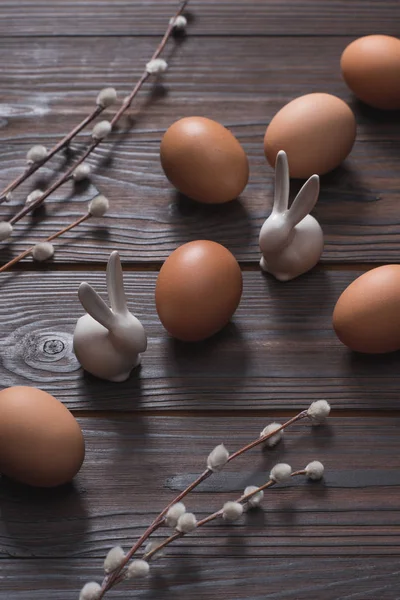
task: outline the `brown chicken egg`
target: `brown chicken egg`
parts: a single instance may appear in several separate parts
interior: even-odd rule
[[[333,327],[340,340],[352,350],[365,353],[386,353],[400,349],[400,265],[387,265],[370,270],[359,277],[347,287],[338,300],[333,313]]]
[[[351,151],[356,137],[356,124],[354,114],[346,103],[337,97],[326,93],[312,93],[297,98],[287,104],[274,116],[265,133],[264,144],[265,155],[270,165],[274,167],[277,154],[280,150],[284,150],[288,157],[290,176],[296,178],[308,178],[314,174],[322,175],[338,167]]]
[[[216,204],[228,202],[238,197],[242,192],[247,184],[249,175],[249,168],[246,154],[239,142],[230,131],[215,121],[202,117],[188,117],[179,120],[169,127],[164,136],[161,143],[160,154],[162,167],[168,179],[180,192],[193,199],[203,203]]]
[[[70,481],[80,469],[84,458],[85,446],[81,430],[76,420],[63,404],[49,394],[37,388],[22,386],[15,386],[0,391],[0,473],[20,482],[34,486],[45,487],[53,487]]]
[[[400,39],[385,35],[369,35],[360,38],[349,44],[344,51],[341,58],[341,68],[343,77],[347,85],[356,96],[370,106],[380,109],[400,109]]]
[[[210,241],[202,240],[190,242],[179,247],[168,257],[161,269],[157,280],[155,297],[158,315],[166,330],[174,337],[183,341],[201,341],[211,336],[223,328],[230,320],[240,302],[242,290],[242,273],[237,261],[230,251],[220,244]]]

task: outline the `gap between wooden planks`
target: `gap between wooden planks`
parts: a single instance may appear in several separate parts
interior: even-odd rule
[[[31,272],[35,271],[78,272],[90,270],[91,271],[104,271],[106,266],[106,261],[101,262],[75,263],[57,263],[49,262],[40,264],[35,262],[23,262],[15,264],[9,271],[26,271]],[[366,271],[389,264],[398,264],[394,261],[382,261],[375,263],[370,262],[336,263],[321,263],[313,270],[334,271]],[[123,265],[124,271],[135,272],[158,272],[165,261],[135,262],[128,262],[124,258]],[[246,262],[238,261],[242,271],[248,272],[260,271],[259,262]]]

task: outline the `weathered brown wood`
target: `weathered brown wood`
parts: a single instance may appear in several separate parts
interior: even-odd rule
[[[28,241],[39,241],[66,225],[85,211],[87,200],[99,190],[107,194],[111,202],[110,214],[100,223],[93,220],[67,236],[71,241],[55,258],[56,263],[105,261],[111,250],[118,249],[131,261],[144,263],[148,261],[163,260],[179,245],[193,239],[209,238],[228,246],[240,261],[259,261],[258,237],[260,229],[270,209],[273,195],[273,172],[260,156],[261,136],[256,136],[256,141],[246,141],[244,145],[249,154],[252,170],[250,182],[240,200],[221,207],[204,206],[179,197],[166,180],[158,160],[158,143],[124,144],[123,148],[113,152],[113,164],[109,167],[100,169],[91,187],[81,186],[71,201],[73,191],[70,185],[58,191],[48,203],[47,212],[32,219],[28,217],[16,226],[12,242],[0,251],[2,261],[26,248]],[[400,240],[400,222],[397,209],[399,158],[395,155],[397,143],[386,142],[377,147],[368,142],[357,142],[348,168],[323,179],[319,203],[314,213],[319,219],[324,230],[326,242],[322,262],[397,261],[397,245]],[[26,150],[14,146],[15,150],[7,152],[2,158],[6,173],[17,173],[18,169],[7,170],[7,165],[14,165]],[[31,183],[9,206],[2,206],[3,216],[12,215],[20,204],[22,196],[33,188]],[[90,162],[94,165],[107,159],[108,148],[102,148]],[[51,177],[51,170],[45,169],[46,176]]]
[[[325,600],[346,600],[350,597],[365,600],[392,600],[398,597],[399,581],[398,558],[372,556],[360,558],[349,557],[277,558],[260,559],[247,556],[229,560],[222,558],[200,561],[190,553],[185,552],[179,560],[155,564],[153,578],[137,582],[134,586],[128,583],[115,589],[110,597],[120,600],[135,598],[145,598],[149,600],[184,600],[189,593],[192,600],[210,600],[220,596],[235,600],[246,598],[276,600],[283,598],[290,600],[307,600],[321,597]],[[80,588],[89,580],[100,580],[101,574],[97,560],[84,559],[74,560],[70,559],[56,560],[45,560],[2,561],[2,585],[0,589],[0,600],[40,600],[44,597],[54,600],[77,600]]]
[[[97,168],[92,186],[61,191],[48,205],[47,214],[17,225],[12,245],[0,248],[0,263],[84,213],[87,201],[99,190],[111,197],[110,215],[100,222],[91,221],[58,243],[56,260],[44,267],[24,263],[31,272],[4,274],[0,279],[0,388],[12,385],[36,385],[54,394],[78,415],[87,443],[87,459],[73,486],[51,491],[32,490],[0,478],[0,600],[75,600],[84,582],[102,578],[102,558],[114,543],[128,547],[162,506],[200,471],[209,451],[223,440],[231,451],[255,436],[270,420],[280,420],[323,396],[331,402],[334,414],[327,428],[313,429],[302,422],[286,433],[284,444],[268,454],[255,450],[206,483],[186,504],[201,517],[252,483],[261,483],[274,463],[285,460],[297,468],[316,458],[326,464],[326,482],[313,485],[302,481],[268,492],[265,511],[253,514],[242,524],[214,524],[172,547],[167,558],[154,565],[154,577],[134,587],[120,586],[112,598],[143,597],[160,600],[200,599],[391,600],[400,597],[399,469],[400,383],[399,354],[377,357],[352,355],[338,342],[331,328],[331,313],[338,295],[371,262],[399,261],[400,221],[398,217],[400,114],[379,113],[357,104],[340,78],[339,59],[344,46],[357,36],[372,33],[398,34],[399,0],[299,0],[192,1],[188,39],[167,51],[169,69],[160,87],[144,90],[120,139],[116,134],[89,161]],[[273,173],[263,159],[262,140],[266,125],[281,106],[294,97],[312,91],[328,91],[351,103],[359,125],[355,149],[343,168],[322,179],[322,192],[316,211],[326,233],[325,267],[283,286],[256,271],[244,273],[244,298],[232,325],[213,340],[192,347],[169,340],[156,316],[153,296],[156,273],[131,272],[136,269],[155,269],[178,244],[204,236],[226,244],[247,268],[257,269],[259,229],[270,208]],[[27,149],[36,142],[50,146],[90,111],[100,87],[114,85],[122,99],[136,82],[177,4],[176,0],[5,1],[0,6],[1,99],[0,108],[0,187],[21,171]],[[140,370],[126,384],[112,385],[82,374],[72,352],[72,332],[82,311],[75,292],[84,278],[105,294],[104,265],[111,249],[118,249],[131,268],[126,278],[131,307],[142,320],[149,334],[149,347]],[[220,208],[201,207],[176,196],[166,181],[157,158],[161,134],[178,117],[200,113],[229,125],[249,154],[252,178],[240,201]],[[11,213],[33,187],[24,187],[11,206],[2,206],[0,219]],[[61,205],[66,192],[71,201]]]
[[[40,387],[52,393],[69,407],[78,410],[130,410],[134,409],[209,410],[228,410],[301,408],[311,400],[326,398],[336,408],[390,410],[399,408],[400,384],[400,353],[380,356],[354,355],[338,341],[331,327],[331,315],[336,300],[345,287],[361,273],[356,271],[323,271],[318,269],[301,278],[283,285],[257,272],[244,272],[244,292],[241,304],[231,325],[212,340],[199,344],[182,344],[169,338],[157,318],[154,302],[155,273],[126,273],[126,286],[131,308],[143,322],[149,337],[149,346],[140,369],[128,381],[117,386],[83,375],[72,351],[72,336],[76,320],[83,312],[77,297],[77,289],[81,280],[87,280],[105,296],[105,272],[69,272],[6,273],[0,280],[2,302],[1,306],[0,379],[2,387],[23,383]]]
[[[94,179],[95,186],[109,195],[112,203],[107,232],[96,233],[99,227],[92,222],[70,235],[73,240],[78,235],[86,244],[73,243],[56,257],[57,262],[105,260],[111,249],[117,248],[139,262],[162,260],[180,243],[200,237],[212,238],[229,246],[240,260],[258,261],[258,233],[271,204],[273,172],[264,159],[262,140],[266,123],[286,101],[301,93],[322,88],[350,99],[339,74],[338,61],[344,38],[321,39],[322,49],[316,53],[316,41],[308,38],[256,39],[228,39],[224,51],[218,54],[219,39],[211,39],[206,45],[200,39],[189,39],[173,59],[166,80],[170,93],[152,100],[145,106],[135,128],[121,140],[101,146],[91,160],[93,166],[100,164]],[[148,58],[154,45],[154,39],[126,39],[106,38],[97,49],[92,40],[57,39],[36,41],[6,40],[10,47],[10,65],[4,69],[3,83],[4,103],[3,151],[0,158],[0,186],[4,185],[21,172],[27,149],[35,142],[51,144],[89,111],[91,100],[103,84],[115,84],[124,96],[137,75],[140,63]],[[398,192],[400,121],[398,117],[356,107],[359,136],[352,154],[341,169],[322,179],[322,190],[316,212],[327,236],[323,261],[397,261],[397,246],[400,240],[400,223],[397,210]],[[198,94],[202,95],[201,112],[230,126],[248,152],[251,168],[250,182],[240,201],[221,207],[205,207],[178,197],[165,178],[159,162],[159,142],[163,132],[176,118],[199,112]],[[67,224],[84,210],[87,194],[62,207],[59,201],[71,193],[70,187],[58,192],[49,204],[50,216],[33,227],[29,219],[17,225],[14,252],[25,250],[27,238],[39,240]],[[12,207],[2,206],[2,217],[10,215],[33,187],[42,181],[38,175],[16,195]],[[273,62],[264,61],[263,56],[274,56]],[[27,86],[26,72],[33,74]],[[44,177],[50,176],[52,171],[45,168]],[[8,251],[0,253],[1,258],[7,259]],[[131,55],[138,57],[133,66]],[[193,67],[197,77],[192,81]]]
[[[305,35],[323,34],[328,35],[363,35],[376,32],[398,34],[399,6],[397,0],[353,0],[350,4],[344,0],[290,0],[283,2],[276,0],[224,0],[217,3],[212,0],[191,0],[188,11],[191,16],[190,33],[196,35],[286,35],[290,34]],[[113,0],[112,4],[98,0],[70,0],[68,7],[60,0],[56,0],[50,5],[46,1],[25,0],[22,8],[20,4],[8,0],[2,2],[1,34],[18,36],[25,35],[127,35],[131,36],[156,34],[161,35],[179,0],[160,0],[152,2],[121,0]]]
[[[265,560],[265,569],[270,557],[342,556],[400,556],[400,528],[398,522],[398,497],[400,482],[397,457],[400,449],[399,418],[376,418],[372,427],[369,418],[332,418],[326,426],[315,429],[305,422],[288,429],[283,444],[270,451],[255,449],[232,463],[220,474],[214,476],[186,500],[186,504],[200,518],[219,508],[227,500],[236,498],[247,485],[264,483],[273,465],[279,462],[289,462],[294,469],[303,468],[312,460],[321,460],[326,468],[325,481],[312,483],[300,479],[266,492],[265,511],[256,511],[234,524],[213,523],[170,547],[168,554],[181,560],[187,552],[202,559],[202,564],[211,569],[214,560],[226,559],[226,570],[234,570],[237,559],[246,556]],[[101,560],[113,544],[120,544],[127,549],[164,506],[203,469],[207,455],[216,444],[224,442],[231,452],[257,437],[261,428],[270,422],[269,418],[217,417],[200,418],[146,417],[131,416],[118,419],[80,419],[86,441],[87,453],[84,465],[73,486],[55,490],[33,490],[4,479],[0,481],[0,502],[2,517],[0,528],[0,553],[1,557],[38,558],[98,558],[100,575]],[[163,539],[167,532],[160,529],[155,538]]]
[[[68,244],[61,240],[63,248],[55,257],[55,263],[106,261],[111,250],[117,249],[131,262],[163,261],[178,245],[194,239],[209,238],[224,244],[243,262],[259,262],[258,238],[260,229],[270,210],[273,194],[273,172],[262,156],[262,134],[253,134],[243,140],[250,159],[251,175],[249,184],[239,201],[217,207],[206,206],[179,197],[166,180],[161,168],[158,155],[159,142],[124,142],[121,147],[112,151],[112,164],[106,167],[102,166],[109,153],[108,145],[99,150],[89,162],[94,166],[101,164],[91,187],[77,187],[75,195],[72,186],[67,185],[46,202],[47,211],[39,213],[34,219],[27,217],[16,226],[11,242],[0,247],[0,258],[2,262],[24,250],[31,241],[39,241],[60,229],[85,212],[87,200],[99,190],[110,198],[111,206],[108,216],[100,222],[92,220],[63,238]],[[368,141],[358,141],[346,168],[323,178],[319,202],[314,212],[325,231],[325,247],[322,262],[378,262],[399,260],[397,246],[400,242],[400,221],[397,208],[398,196],[398,174],[400,167],[400,153],[396,154],[398,141],[383,141],[378,145]],[[29,146],[12,144],[1,157],[2,172],[1,183],[5,183],[19,172],[19,166]],[[1,206],[2,217],[12,216],[21,204],[21,200],[33,187],[38,179],[34,178],[32,183],[23,187],[9,206]],[[45,168],[44,175],[51,178],[52,170]],[[298,190],[299,184],[293,183],[293,190]]]
[[[138,119],[128,139],[159,140],[162,133],[174,120],[186,115],[201,114],[239,128],[237,132],[242,138],[248,135],[263,135],[267,123],[286,102],[302,94],[319,91],[335,94],[350,102],[356,113],[359,139],[379,140],[400,139],[400,118],[398,112],[390,113],[369,109],[357,103],[341,78],[340,55],[352,37],[268,37],[224,38],[222,46],[220,37],[205,39],[188,36],[182,43],[169,43],[165,54],[170,66],[153,96],[148,96],[153,84],[147,83],[130,114]],[[43,142],[55,135],[63,135],[92,110],[97,94],[102,87],[111,85],[116,88],[121,99],[130,92],[155,49],[157,42],[153,37],[121,38],[112,36],[105,38],[76,38],[1,39],[0,54],[7,54],[8,60],[2,67],[1,139],[5,141]]]

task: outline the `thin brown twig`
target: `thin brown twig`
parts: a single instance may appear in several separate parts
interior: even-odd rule
[[[0,194],[0,203],[6,202],[7,194],[12,192],[40,168],[48,162],[56,154],[65,147],[67,147],[74,137],[104,111],[106,107],[100,106],[95,106],[97,107],[68,134],[53,147],[49,151],[45,158],[30,165],[26,170],[6,187]]]
[[[55,191],[70,179],[74,171],[94,150],[104,139],[93,139],[83,155],[70,167],[66,173],[62,176],[47,190],[36,200],[22,209],[8,221],[12,226],[27,214],[39,206]],[[129,108],[133,100],[139,92],[144,84],[150,76],[150,73],[145,69],[138,82],[134,87],[131,93],[111,120],[110,122],[113,128],[119,120]],[[152,56],[151,60],[158,58],[164,49],[174,29],[174,20],[182,13],[189,1],[190,0],[183,0],[180,4],[174,16],[171,20],[163,37]]]
[[[79,218],[74,222],[48,237],[44,242],[50,242],[76,227],[87,220],[93,216],[89,212]],[[24,258],[31,254],[37,244],[36,244],[21,253],[21,254],[14,258],[4,265],[0,267],[0,273],[4,272],[9,268],[20,261]]]
[[[148,538],[160,527],[164,524],[164,518],[170,507],[180,501],[194,489],[203,481],[213,474],[211,470],[206,469],[203,473],[175,498],[171,501],[155,519],[126,555],[124,559],[116,570],[108,576],[104,578],[101,595],[99,596],[99,600],[104,596],[105,592],[115,585],[120,581],[119,576],[123,569],[132,557]]]
[[[304,410],[285,423],[275,429],[272,434],[268,434],[257,439],[252,442],[229,456],[228,461],[229,462],[233,460],[245,452],[257,446],[286,428],[287,427],[302,419],[307,417],[307,410]]]
[[[164,524],[164,518],[170,507],[183,499],[201,483],[213,474],[212,470],[208,468],[200,475],[165,507],[125,556],[118,568],[104,578],[101,591],[99,596],[99,600],[103,598],[105,593],[125,578],[120,574],[133,556],[150,536],[160,527]],[[271,432],[254,440],[252,443],[248,444],[229,456],[227,463],[243,454],[249,450],[263,443],[278,433],[291,425],[307,416],[307,410],[303,410],[295,416]],[[178,532],[171,536],[172,541],[183,536]]]
[[[185,536],[186,534],[182,532],[176,532],[167,538],[153,549],[143,556],[143,560],[150,562],[153,556],[176,540]],[[234,501],[243,504],[244,504],[254,496],[260,492],[272,487],[276,484],[275,480],[270,479],[264,484],[248,494],[244,494]],[[196,522],[196,528],[192,531],[195,531],[199,528],[223,516],[223,508]],[[299,470],[292,473],[291,477],[307,474],[305,470]]]
[[[55,191],[71,178],[75,170],[90,154],[93,150],[101,141],[97,139],[92,141],[92,142],[81,157],[66,171],[64,175],[55,182],[38,198],[23,208],[9,220],[9,224],[13,225],[23,218],[27,214],[37,208]]]

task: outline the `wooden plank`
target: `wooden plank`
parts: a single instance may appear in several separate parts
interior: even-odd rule
[[[37,385],[59,397],[79,418],[87,443],[87,459],[73,485],[51,491],[32,490],[0,478],[0,600],[75,599],[86,580],[101,580],[102,558],[114,543],[128,547],[160,509],[199,472],[210,449],[223,440],[231,450],[258,435],[264,425],[307,406],[311,400],[327,397],[334,409],[329,427],[313,429],[303,422],[286,434],[284,444],[269,453],[254,451],[208,482],[187,503],[201,517],[237,494],[249,483],[263,483],[274,463],[286,460],[298,468],[317,458],[327,467],[325,483],[295,482],[267,494],[266,512],[256,512],[235,525],[214,524],[172,547],[168,557],[154,566],[154,577],[135,588],[122,586],[112,597],[142,596],[166,599],[218,597],[263,599],[392,600],[400,594],[398,560],[400,554],[399,495],[399,356],[367,357],[352,355],[337,341],[331,327],[331,314],[336,298],[361,270],[317,271],[284,286],[256,272],[246,272],[244,298],[232,325],[210,342],[190,346],[171,341],[158,321],[153,298],[156,273],[131,272],[139,267],[155,269],[177,244],[204,236],[226,244],[244,264],[257,268],[259,229],[270,208],[273,174],[263,159],[262,140],[265,127],[277,110],[291,98],[310,91],[328,91],[350,102],[359,123],[357,145],[343,168],[322,180],[322,194],[316,211],[327,236],[323,262],[397,261],[400,125],[399,114],[381,114],[356,103],[340,78],[338,57],[352,38],[368,33],[398,33],[399,0],[365,1],[325,0],[268,0],[238,1],[192,1],[189,38],[168,51],[169,69],[162,86],[145,90],[125,126],[132,129],[104,145],[90,161],[96,169],[93,185],[57,194],[44,215],[17,225],[13,244],[0,250],[1,261],[73,220],[98,190],[107,194],[113,204],[108,219],[89,223],[63,241],[53,264],[2,276],[0,385]],[[20,171],[27,149],[36,142],[51,145],[87,113],[100,87],[114,84],[123,98],[137,79],[175,7],[177,1],[77,0],[48,2],[44,0],[3,1],[0,10],[0,51],[8,59],[2,63],[0,186]],[[168,186],[159,164],[158,149],[163,131],[178,117],[199,113],[229,125],[247,149],[251,166],[251,181],[241,200],[225,207],[207,209],[180,198]],[[125,385],[106,384],[82,373],[72,351],[72,331],[82,311],[75,291],[84,278],[105,294],[104,263],[113,248],[118,248],[131,271],[126,278],[131,305],[149,332],[149,347],[140,370]],[[13,211],[31,188],[25,186],[10,207],[1,207],[2,218]],[[71,202],[60,206],[67,194]]]
[[[256,510],[235,524],[213,523],[171,546],[168,554],[172,560],[189,552],[211,568],[214,559],[227,558],[226,568],[231,568],[239,557],[266,559],[281,557],[350,556],[357,557],[375,555],[400,556],[400,535],[398,499],[400,480],[397,458],[400,449],[399,418],[376,418],[372,427],[370,418],[332,418],[326,426],[314,430],[308,423],[300,423],[286,431],[284,443],[269,451],[254,450],[233,462],[220,474],[213,477],[186,500],[186,505],[201,518],[238,496],[247,485],[266,482],[271,467],[278,462],[288,462],[294,469],[303,468],[312,460],[321,460],[326,467],[325,482],[292,481],[267,492],[265,500],[266,512]],[[261,428],[271,421],[266,417],[188,417],[132,417],[80,419],[87,445],[87,455],[82,469],[72,486],[51,490],[37,490],[18,485],[4,479],[0,483],[1,522],[0,527],[0,555],[4,558],[98,558],[100,570],[102,559],[112,545],[119,544],[128,549],[158,512],[203,469],[207,455],[216,444],[224,442],[232,452],[257,437]],[[167,530],[158,530],[154,539],[164,539]]]
[[[126,382],[118,385],[83,376],[72,350],[72,336],[76,321],[83,312],[77,297],[77,289],[81,280],[87,280],[105,296],[105,274],[101,272],[16,272],[2,275],[2,300],[0,311],[2,338],[0,342],[0,379],[2,387],[19,384],[34,385],[47,390],[74,410],[125,410],[157,409],[213,411],[217,410],[288,409],[303,408],[312,400],[326,398],[336,408],[380,410],[397,410],[400,391],[399,353],[379,356],[353,355],[336,338],[331,325],[331,315],[336,300],[347,285],[362,273],[355,271],[323,271],[318,269],[301,278],[285,284],[279,283],[256,272],[244,272],[244,296],[232,324],[217,336],[201,344],[182,344],[169,338],[157,318],[154,302],[155,273],[126,273],[126,286],[131,308],[143,322],[149,336],[149,348],[144,356],[141,369]]]
[[[190,32],[196,35],[279,35],[283,34],[312,35],[316,33],[327,35],[382,33],[398,35],[399,6],[397,0],[353,0],[350,6],[346,0],[288,0],[284,2],[277,0],[246,0],[245,9],[242,0],[224,0],[216,3],[211,0],[191,0],[188,11],[191,17]],[[131,36],[156,34],[160,36],[178,4],[178,0],[147,1],[113,0],[112,6],[103,0],[70,0],[68,7],[60,0],[55,0],[50,7],[46,1],[26,0],[17,4],[11,0],[3,0],[1,10],[0,32],[2,36],[43,35],[127,35]]]
[[[109,196],[112,202],[107,231],[98,232],[98,225],[93,222],[82,227],[77,236],[86,243],[72,243],[57,255],[56,262],[105,260],[111,249],[118,248],[132,260],[141,262],[163,260],[180,243],[203,236],[225,243],[242,261],[259,261],[258,233],[270,207],[273,190],[273,171],[264,161],[262,140],[266,123],[287,100],[308,90],[325,89],[350,99],[338,72],[338,58],[344,41],[336,38],[324,40],[324,52],[315,52],[315,40],[288,38],[279,40],[263,39],[226,40],[226,50],[211,73],[209,67],[219,48],[218,39],[205,44],[200,39],[191,39],[178,51],[166,80],[170,93],[164,97],[153,98],[143,109],[135,129],[121,140],[101,146],[90,162],[98,171],[94,178],[94,185]],[[154,42],[148,38],[137,40],[111,38],[102,40],[100,52],[90,39],[77,42],[70,39],[33,41],[9,40],[11,61],[3,75],[5,102],[2,106],[4,125],[2,130],[4,150],[0,158],[0,186],[21,172],[25,155],[31,144],[38,142],[50,145],[82,117],[102,84],[115,84],[124,95],[137,74],[131,60],[132,52],[143,60],[150,54]],[[400,167],[400,120],[397,116],[379,115],[358,107],[359,136],[352,154],[341,169],[322,179],[322,191],[316,212],[327,236],[323,261],[397,261],[397,247],[400,240],[400,223],[397,209],[399,189],[398,174]],[[206,207],[178,197],[165,178],[159,162],[159,142],[166,127],[178,117],[199,112],[228,124],[242,142],[249,156],[251,171],[250,183],[239,201],[220,207]],[[96,189],[86,190],[88,194],[75,196],[67,206],[60,207],[60,200],[71,196],[71,188],[64,188],[49,203],[49,218],[36,220],[34,229],[29,218],[17,226],[13,252],[23,251],[28,240],[39,240],[69,223],[85,209],[87,198]],[[52,171],[47,169],[15,195],[12,207],[1,207],[2,218],[12,214],[33,187],[43,185],[43,177],[51,177]],[[259,58],[274,54],[273,64]],[[10,254],[8,247],[0,256],[4,261]],[[196,77],[193,84],[191,65],[196,65]],[[28,87],[26,81],[27,71],[33,75]],[[104,56],[108,56],[109,66],[104,70]]]
[[[159,163],[158,142],[124,143],[123,147],[113,151],[113,162],[111,166],[101,167],[94,177],[93,186],[81,186],[74,191],[70,185],[59,191],[47,203],[46,213],[22,220],[16,227],[11,242],[0,249],[0,259],[3,263],[23,250],[33,242],[40,241],[67,225],[86,211],[87,201],[99,191],[109,196],[111,206],[108,216],[102,220],[92,220],[66,236],[56,244],[61,246],[54,259],[57,264],[106,261],[110,252],[117,248],[128,261],[144,264],[154,261],[162,261],[180,244],[197,239],[212,239],[225,245],[244,263],[258,263],[260,254],[258,240],[260,229],[271,208],[273,195],[274,175],[261,156],[262,137],[258,134],[245,139],[244,144],[252,165],[250,183],[239,201],[216,207],[201,205],[178,196],[167,182]],[[368,142],[358,141],[355,146],[348,168],[322,179],[322,188],[319,201],[314,213],[322,225],[325,235],[325,248],[321,259],[323,263],[342,262],[396,262],[398,258],[398,245],[400,241],[400,220],[397,208],[399,195],[398,172],[400,165],[400,153],[396,154],[398,142],[381,142],[379,146]],[[21,171],[17,166],[21,161],[29,146],[12,145],[1,157],[3,182]],[[36,185],[31,183],[9,205],[1,208],[3,218],[13,215],[21,203],[21,199]],[[104,146],[89,162],[95,167],[96,163],[106,161],[109,149]],[[44,176],[49,180],[53,173],[47,168]],[[293,183],[293,193],[300,185]]]
[[[196,560],[191,554],[185,554],[177,561],[155,564],[153,578],[135,583],[135,593],[130,583],[116,587],[110,597],[122,600],[144,596],[149,600],[159,599],[168,600],[187,597],[188,592],[193,600],[200,600],[218,596],[238,600],[245,598],[272,600],[283,598],[290,600],[308,600],[323,594],[324,600],[346,600],[350,598],[360,600],[393,600],[398,594],[398,559],[372,556],[360,558],[344,557],[313,557],[312,564],[308,558],[277,559],[272,557],[267,560],[248,557],[244,560],[219,558],[209,562]],[[38,561],[30,560],[17,561],[7,560],[2,561],[3,578],[0,593],[1,600],[9,600],[11,592],[13,600],[42,600],[44,593],[53,600],[76,600],[81,586],[89,580],[101,580],[101,574],[98,563],[92,560],[63,560]]]
[[[268,122],[285,103],[302,94],[322,91],[334,94],[351,103],[357,117],[359,139],[378,140],[400,140],[400,114],[369,109],[356,103],[341,77],[339,56],[352,38],[348,36],[328,37],[224,38],[222,52],[220,37],[204,39],[189,36],[183,43],[170,43],[165,54],[170,66],[162,81],[164,87],[159,87],[149,96],[152,84],[148,83],[130,115],[137,120],[131,134],[134,140],[159,140],[163,131],[175,120],[186,115],[201,114],[240,128],[241,135],[263,135]],[[156,47],[156,41],[153,37],[123,38],[113,37],[104,38],[70,38],[0,39],[0,53],[7,53],[8,59],[2,66],[1,140],[33,143],[64,134],[91,111],[98,92],[104,86],[115,86],[121,99],[129,93]],[[254,126],[246,131],[245,126]]]

